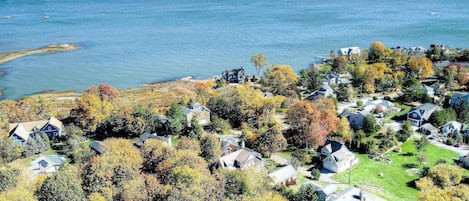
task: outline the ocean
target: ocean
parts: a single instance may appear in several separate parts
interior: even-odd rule
[[[469,48],[469,0],[430,0],[426,1],[408,0],[384,1],[366,0],[330,1],[244,0],[232,1],[216,0],[212,1],[166,0],[120,0],[106,1],[84,0],[79,1],[57,0],[30,1],[26,0],[1,0],[0,5],[0,52],[33,49],[56,43],[73,43],[82,46],[80,50],[47,55],[33,55],[0,65],[0,71],[8,72],[0,81],[0,87],[4,88],[4,98],[13,99],[46,90],[74,90],[81,91],[91,86],[106,83],[121,89],[135,87],[148,83],[176,79],[187,76],[203,79],[220,74],[223,70],[242,66],[252,74],[256,72],[249,56],[263,52],[270,64],[289,64],[297,71],[306,68],[320,56],[328,55],[331,50],[337,51],[339,47],[358,46],[366,49],[374,41],[381,41],[388,46],[428,46],[432,43],[444,44],[453,47]]]

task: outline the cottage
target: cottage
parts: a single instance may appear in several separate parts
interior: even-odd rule
[[[353,187],[350,187],[335,195],[330,199],[328,200],[335,201],[362,201],[367,200],[366,197],[365,193],[361,190],[357,188]],[[370,200],[372,200],[371,198]]]
[[[469,154],[468,154],[464,156],[460,156],[459,161],[460,161],[462,166],[466,168],[469,168]]]
[[[323,82],[324,84],[329,85],[336,85],[340,83],[340,77],[334,73],[330,73],[328,74],[327,74]]]
[[[466,94],[454,93],[449,102],[452,107],[454,107],[458,106],[462,103],[465,102],[468,106],[469,104],[469,94]]]
[[[292,166],[291,165],[287,165],[273,172],[268,175],[273,181],[273,184],[277,185],[278,184],[291,185],[295,185],[296,183],[297,173],[296,169]]]
[[[377,99],[379,100],[368,101],[363,109],[364,110],[370,113],[373,113],[378,114],[384,116],[385,113],[390,112],[396,112],[400,111],[400,109],[395,107],[393,103],[389,101],[382,99]]]
[[[344,47],[339,49],[337,54],[339,55],[337,56],[349,56],[349,57],[353,55],[354,55],[360,56],[360,48],[358,47]]]
[[[155,133],[152,134],[147,132],[140,135],[140,136],[139,142],[138,140],[134,145],[138,148],[141,148],[144,144],[146,140],[150,139],[154,139],[157,140],[162,141],[165,145],[172,146],[171,137],[167,137],[159,136]]]
[[[450,121],[443,125],[441,129],[441,133],[446,136],[451,135],[449,136],[454,136],[458,135],[461,131],[463,125],[461,123],[454,121]]]
[[[446,92],[445,83],[440,82],[436,82],[429,86],[433,89],[434,93],[434,95],[438,96],[442,96],[446,95]]]
[[[201,103],[193,102],[195,103],[191,103],[189,106],[185,107],[182,108],[187,122],[187,126],[191,127],[191,122],[194,117],[196,117],[198,121],[199,125],[204,126],[208,126],[210,122],[210,110],[206,107],[200,104]]]
[[[426,123],[420,127],[420,131],[425,134],[434,136],[438,134],[438,129],[435,127],[430,123]]]
[[[226,81],[228,83],[243,84],[245,79],[245,76],[243,67],[240,67],[240,68],[228,70],[222,72],[222,79]]]
[[[431,87],[426,85],[423,85],[422,89],[424,94],[425,94],[429,97],[431,98],[435,98],[435,92],[434,88]]]
[[[370,115],[369,111],[363,110],[359,112],[350,112],[347,117],[347,118],[352,129],[358,130],[363,129],[365,118],[368,115]]]
[[[336,193],[337,189],[337,185],[331,184],[329,184],[323,187],[319,187],[321,188],[316,189],[316,192],[318,197],[318,201],[323,201],[330,200]]]
[[[43,173],[50,173],[55,171],[59,169],[65,161],[65,157],[64,156],[52,155],[44,155],[46,156],[41,156],[30,163],[33,170],[37,171],[38,174]]]
[[[336,141],[327,140],[326,144],[323,147],[319,148],[318,153],[319,157],[323,164],[323,167],[333,172],[341,172],[350,168],[356,165],[360,162],[359,161],[352,152],[350,152],[344,144]]]
[[[413,126],[419,127],[428,121],[431,115],[438,107],[438,106],[428,103],[426,103],[412,109],[411,110],[407,115],[407,120],[411,122]]]
[[[244,146],[240,146],[237,139],[233,137],[229,137],[225,138],[221,138],[221,156],[224,156],[232,153],[239,150],[239,149],[244,148]],[[242,142],[242,145],[244,145],[244,142]]]
[[[9,131],[10,136],[9,139],[13,140],[17,144],[23,146],[25,145],[28,139],[32,136],[34,132],[42,132],[46,133],[50,137],[57,137],[62,135],[65,129],[63,123],[59,120],[53,117],[52,116],[49,120],[37,121],[26,122],[18,123],[13,123],[9,125],[10,130]]]
[[[309,100],[314,100],[321,97],[334,97],[336,96],[333,90],[330,86],[326,85],[323,85],[320,89],[314,92],[305,98]]]
[[[90,149],[94,150],[97,154],[103,154],[105,150],[104,144],[102,142],[98,141],[94,141],[89,145]]]
[[[234,169],[242,169],[252,167],[261,168],[265,165],[264,164],[261,154],[246,148],[243,148],[224,156],[220,157],[219,162],[220,167],[233,170]]]

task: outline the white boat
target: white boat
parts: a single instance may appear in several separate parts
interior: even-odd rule
[[[439,14],[435,12],[430,12],[429,15],[433,16],[437,16]]]

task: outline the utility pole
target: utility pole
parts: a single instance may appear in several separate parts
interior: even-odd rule
[[[351,184],[351,180],[352,170],[352,163],[353,159],[351,160],[350,161],[349,175],[349,182],[347,183]]]

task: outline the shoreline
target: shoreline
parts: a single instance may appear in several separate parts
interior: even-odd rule
[[[0,53],[0,64],[1,64],[21,58],[26,56],[40,54],[51,54],[59,52],[70,51],[76,50],[80,47],[74,44],[52,44],[42,48],[27,50],[19,51],[15,51],[3,53]]]

